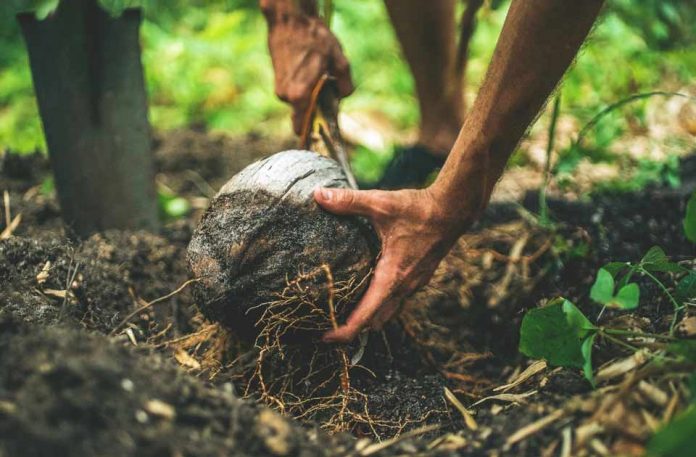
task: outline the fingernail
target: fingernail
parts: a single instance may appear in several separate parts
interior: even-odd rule
[[[330,190],[326,188],[322,188],[320,191],[322,198],[323,199],[328,202],[329,201],[331,201],[333,197],[333,191]]]

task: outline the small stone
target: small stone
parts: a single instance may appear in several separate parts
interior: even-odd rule
[[[130,380],[131,379],[125,378],[121,380],[121,388],[127,392],[132,392],[134,388],[134,383]]]
[[[159,417],[166,420],[173,420],[176,415],[175,408],[171,405],[160,400],[153,399],[148,401],[145,405],[145,410],[152,415]]]

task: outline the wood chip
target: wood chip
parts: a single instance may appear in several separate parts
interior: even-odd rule
[[[409,431],[390,439],[378,443],[374,443],[363,448],[359,453],[361,456],[366,457],[375,454],[396,444],[404,440],[439,429],[441,425],[437,424],[433,424]]]
[[[0,240],[4,240],[10,238],[21,222],[22,216],[21,214],[17,214],[12,221],[5,228],[0,234]]]
[[[590,446],[594,452],[595,451],[598,454],[603,457],[607,457],[611,456],[610,450],[598,439],[594,438],[590,443]]]
[[[446,434],[441,436],[429,443],[427,447],[428,450],[443,450],[452,451],[463,448],[468,444],[468,440],[462,436],[457,434],[451,433]]]
[[[672,396],[668,404],[663,413],[662,422],[666,423],[670,421],[674,415],[678,406],[680,397],[678,392],[674,391]]]
[[[650,429],[653,434],[661,425],[658,419],[654,417],[654,416],[644,409],[641,408],[641,413],[644,420],[646,424]]]
[[[609,380],[621,376],[642,366],[649,358],[648,350],[642,349],[628,357],[609,364],[599,369],[599,370],[595,378],[597,382]]]
[[[65,290],[48,289],[44,289],[42,292],[46,295],[54,297],[59,298],[65,299],[68,295],[69,291]]]
[[[517,431],[506,440],[506,445],[510,446],[531,436],[537,433],[553,423],[563,417],[567,413],[562,409],[558,409],[550,414],[528,425],[523,427]]]
[[[176,415],[175,408],[171,405],[160,400],[152,399],[147,402],[144,409],[150,414],[161,418],[167,420],[173,420]]]
[[[591,441],[597,435],[604,432],[605,429],[603,425],[596,421],[592,420],[593,421],[587,422],[576,428],[575,432],[577,445],[582,447],[587,443]]]
[[[536,389],[528,392],[520,394],[512,394],[504,393],[483,398],[479,400],[471,405],[473,407],[483,403],[487,401],[494,400],[502,401],[512,403],[526,403],[526,398],[533,395],[537,393]]]
[[[505,392],[523,383],[533,376],[541,372],[547,368],[547,364],[545,360],[541,360],[533,363],[528,367],[514,379],[507,384],[495,388],[492,390],[496,392],[500,391]]]
[[[46,262],[39,273],[37,274],[36,279],[37,283],[41,285],[42,284],[46,282],[49,277],[49,275],[51,267],[51,261],[46,261]]]
[[[562,431],[562,444],[561,451],[559,457],[571,457],[572,447],[572,430],[570,426],[565,426]]]
[[[200,369],[201,365],[198,361],[185,351],[180,349],[174,353],[175,360],[181,365],[188,368],[195,369]]]
[[[125,329],[125,333],[129,339],[131,343],[135,346],[137,346],[137,342],[133,329],[129,327]]]
[[[452,403],[459,411],[462,415],[464,419],[466,426],[471,430],[477,430],[478,425],[473,417],[472,413],[461,403],[451,390],[445,387],[444,392],[446,399]]]
[[[644,398],[648,400],[656,406],[661,407],[665,407],[669,400],[669,395],[665,392],[659,388],[643,380],[638,383],[637,387],[641,394],[642,393]]]

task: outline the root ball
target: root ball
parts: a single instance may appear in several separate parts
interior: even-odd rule
[[[188,248],[188,261],[195,277],[199,279],[194,288],[195,298],[205,316],[221,323],[241,336],[254,338],[259,334],[259,322],[269,304],[278,302],[294,279],[328,267],[336,284],[366,284],[365,278],[373,267],[377,251],[377,238],[373,230],[364,220],[354,217],[336,216],[321,209],[313,199],[313,190],[318,187],[348,187],[344,173],[335,161],[308,151],[291,150],[275,154],[244,169],[225,184],[213,200],[194,233]],[[309,286],[316,288],[317,301],[327,296],[326,275],[314,275],[322,281]],[[347,313],[363,291],[355,289],[349,299],[350,306],[343,306],[343,314]],[[308,287],[304,280],[299,287]],[[312,313],[309,305],[305,312]]]

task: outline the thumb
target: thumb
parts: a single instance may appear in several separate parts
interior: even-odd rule
[[[369,191],[360,191],[347,189],[327,188],[317,188],[314,192],[314,196],[316,201],[321,207],[330,212],[339,215],[350,215],[369,216],[372,212],[371,200]]]

